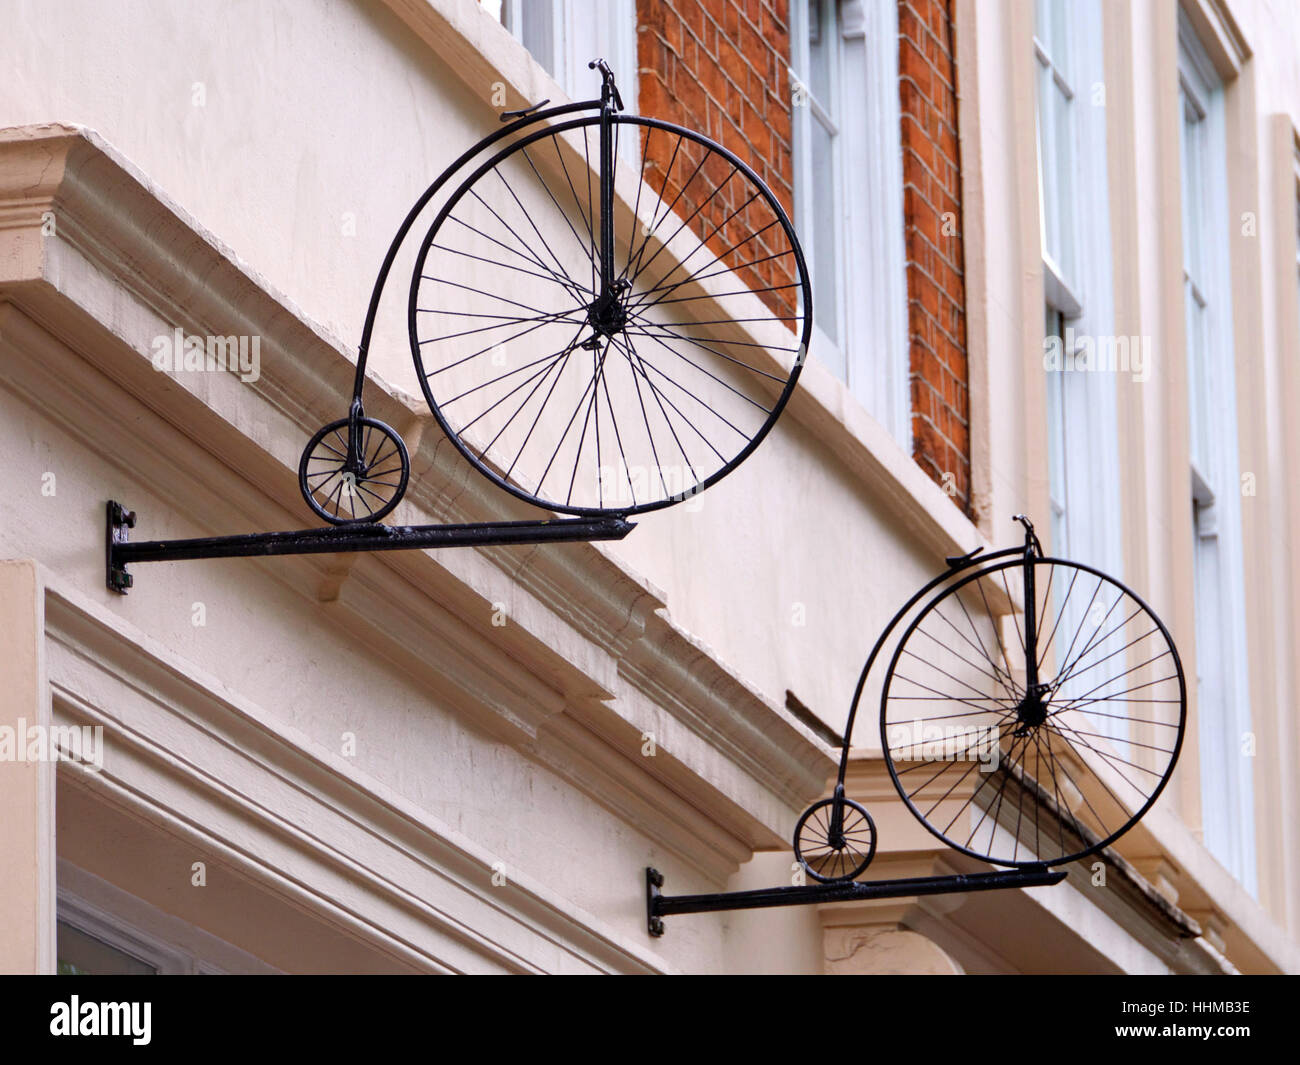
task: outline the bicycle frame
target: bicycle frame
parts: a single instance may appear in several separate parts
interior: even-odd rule
[[[1025,543],[1021,547],[1008,548],[985,554],[982,547],[963,556],[953,556],[946,559],[948,570],[927,583],[910,597],[896,613],[879,636],[867,660],[856,686],[842,741],[840,760],[834,796],[838,801],[843,798],[851,741],[857,710],[871,670],[890,635],[923,598],[957,574],[998,559],[1019,555],[1024,556],[1027,587],[1032,588],[1033,576],[1032,559],[1042,556],[1041,544],[1027,518],[1018,514],[1015,518],[1023,523],[1026,529]],[[836,827],[834,820],[841,816],[841,805],[837,800],[832,827]]]
[[[501,119],[508,124],[474,144],[445,169],[415,202],[394,235],[377,275],[368,305],[360,341],[349,420],[352,425],[363,415],[362,399],[369,349],[382,293],[399,251],[417,219],[440,190],[474,158],[492,146],[530,126],[565,115],[594,110],[601,110],[600,147],[602,224],[601,229],[601,303],[606,304],[615,286],[613,264],[613,184],[611,178],[613,160],[612,113],[623,110],[623,102],[615,84],[612,71],[604,60],[594,60],[588,67],[601,70],[603,82],[600,98],[546,108],[547,100],[528,108],[502,112]]]

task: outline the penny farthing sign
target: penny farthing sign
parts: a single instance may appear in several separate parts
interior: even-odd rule
[[[911,596],[880,634],[860,675],[841,743],[839,771],[832,795],[809,806],[795,825],[793,847],[797,863],[814,884],[742,892],[664,897],[662,875],[646,870],[647,920],[651,935],[663,935],[663,917],[673,914],[1052,885],[1065,880],[1068,864],[1104,851],[1152,807],[1172,775],[1182,745],[1186,718],[1186,684],[1179,656],[1167,629],[1146,603],[1117,580],[1088,566],[1046,556],[1028,518],[1017,516],[1026,530],[1023,546],[948,558],[948,569]],[[932,835],[957,852],[1004,870],[897,880],[859,881],[876,854],[876,827],[867,809],[845,793],[849,755],[857,712],[878,694],[880,750],[892,781],[906,807]]]
[[[319,429],[304,450],[298,471],[301,495],[327,528],[173,541],[129,542],[136,516],[114,501],[108,507],[108,585],[124,594],[133,582],[126,566],[147,561],[622,538],[633,528],[627,518],[678,503],[718,482],[748,457],[776,423],[798,379],[811,329],[811,290],[802,251],[784,208],[751,168],[727,149],[693,130],[625,112],[611,69],[598,59],[603,91],[597,100],[502,114],[507,124],[466,151],[419,198],[396,233],[377,277],[363,328],[348,415]],[[566,519],[396,528],[379,524],[399,504],[409,481],[410,457],[397,431],[363,411],[367,358],[379,304],[396,258],[409,239],[419,240],[407,297],[408,342],[420,385],[433,416],[465,459],[504,491]],[[414,232],[417,219],[437,208],[427,231]]]
[[[301,496],[326,527],[181,540],[130,542],[136,515],[110,500],[106,528],[107,584],[124,595],[133,583],[129,564],[209,558],[621,539],[634,527],[628,518],[678,503],[718,482],[748,457],[776,423],[796,384],[810,338],[812,295],[803,253],[784,208],[744,160],[693,130],[625,112],[611,70],[600,60],[600,99],[504,113],[505,125],[463,153],[416,201],[391,242],[366,309],[349,412],[312,435],[298,465]],[[655,936],[671,914],[1056,884],[1067,876],[1062,866],[1108,848],[1153,805],[1174,770],[1185,727],[1186,687],[1178,654],[1163,623],[1135,593],[1096,569],[1045,555],[1024,518],[1024,546],[958,557],[903,605],[875,643],[852,698],[833,793],[805,810],[794,828],[794,855],[811,884],[734,893],[665,897],[660,873],[646,869],[647,924]],[[396,430],[364,413],[366,364],[378,308],[399,252],[414,240],[415,266],[405,297],[408,343],[422,392],[435,419],[466,461],[505,492],[560,516],[528,521],[393,527],[381,523],[401,501],[411,476],[408,450]],[[876,825],[865,807],[845,792],[850,746],[859,708],[877,697],[882,756],[902,800],[929,832],[958,852],[1003,870],[903,880],[860,881],[876,851]]]

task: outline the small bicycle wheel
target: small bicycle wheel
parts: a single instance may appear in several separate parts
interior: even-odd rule
[[[1116,580],[1086,565],[1035,556],[992,564],[949,584],[923,607],[902,635],[885,677],[881,705],[881,739],[887,765],[897,789],[914,815],[939,839],[968,855],[1006,866],[1057,865],[1084,857],[1114,842],[1151,807],[1171,777],[1183,740],[1187,689],[1177,651],[1165,626],[1139,597]]]
[[[795,385],[811,332],[811,292],[802,253],[784,208],[753,170],[728,150],[698,134],[654,119],[613,115],[613,278],[602,281],[601,192],[598,167],[601,115],[593,114],[533,131],[486,159],[445,202],[420,246],[408,306],[410,342],[421,387],[436,419],[472,465],[514,495],[555,511],[586,515],[639,513],[668,505],[702,490],[735,469],[771,429]]]
[[[805,811],[796,825],[793,844],[795,856],[812,878],[820,882],[854,881],[867,867],[875,854],[876,836],[874,823],[867,811],[857,803],[841,797],[820,800]],[[839,824],[835,824],[837,802],[839,807]]]
[[[409,476],[409,458],[404,442],[392,428],[374,419],[361,417],[356,420],[354,441],[349,441],[349,419],[345,418],[324,426],[311,438],[302,455],[299,468],[300,489],[309,507],[324,520],[333,524],[377,522],[393,510],[404,494]]]

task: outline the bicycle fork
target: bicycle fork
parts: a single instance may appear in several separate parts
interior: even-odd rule
[[[1015,515],[1016,519],[1024,525],[1026,532],[1023,568],[1025,615],[1025,635],[1026,677],[1025,693],[1018,708],[1014,736],[1023,737],[1045,721],[1048,713],[1047,698],[1051,685],[1039,683],[1036,588],[1035,583],[1035,559],[1041,556],[1043,550],[1030,521],[1025,515]]]
[[[598,69],[602,76],[601,109],[599,136],[600,205],[599,250],[600,289],[588,309],[588,319],[594,334],[581,345],[589,350],[598,350],[603,338],[619,331],[625,325],[627,316],[622,297],[630,286],[626,279],[615,277],[614,190],[615,149],[614,144],[614,113],[623,110],[623,103],[609,65],[601,58],[589,63],[589,69]]]

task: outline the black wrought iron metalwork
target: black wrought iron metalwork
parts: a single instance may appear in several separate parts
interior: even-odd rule
[[[858,680],[842,739],[838,775],[832,796],[812,804],[797,821],[793,845],[796,858],[819,885],[663,898],[659,874],[647,871],[647,904],[650,934],[662,935],[662,917],[672,914],[1058,884],[1067,873],[1054,868],[1096,853],[1128,831],[1155,803],[1174,771],[1185,731],[1186,687],[1178,652],[1165,626],[1146,603],[1122,583],[1090,566],[1045,556],[1030,519],[1017,515],[1026,532],[1022,546],[986,553],[980,550],[946,559],[948,569],[918,590],[892,618],[875,643]],[[906,880],[859,882],[876,851],[875,826],[866,810],[844,794],[855,719],[874,665],[903,622],[882,683],[880,725],[883,755],[894,785],[911,813],[934,835],[961,853],[1014,871]],[[997,618],[1009,619],[1011,631],[1001,631]]]
[[[403,495],[409,478],[409,457],[404,443],[396,431],[382,422],[361,416],[359,404],[355,404],[350,417],[326,425],[315,434],[304,451],[299,466],[300,490],[308,504],[320,517],[333,524],[378,522],[393,510]]]
[[[874,822],[864,807],[844,797],[840,786],[832,798],[821,800],[808,808],[799,819],[794,832],[794,848],[796,857],[811,877],[820,882],[852,881],[864,872],[874,856],[876,845],[876,832]]]
[[[1185,731],[1186,687],[1178,652],[1165,626],[1144,601],[1114,578],[1083,564],[1045,557],[1028,520],[1026,542],[1021,556],[984,564],[950,582],[918,610],[901,635],[882,683],[880,727],[886,766],[907,806],[930,832],[964,854],[1005,866],[1059,865],[1086,857],[1115,842],[1152,807],[1173,773]],[[979,627],[974,617],[995,595],[1011,602],[1010,625]]]
[[[124,595],[134,583],[126,566],[137,563],[245,557],[367,552],[466,546],[484,546],[621,540],[636,526],[618,516],[597,519],[571,518],[536,521],[492,522],[395,527],[376,523],[213,537],[130,542],[129,530],[135,527],[136,515],[114,500],[107,503],[106,542],[107,586]]]
[[[646,867],[647,930],[651,936],[659,937],[664,934],[663,918],[670,915],[855,901],[1023,888],[1055,885],[1066,879],[1067,871],[1039,868],[1013,871],[998,871],[868,882],[844,880],[804,886],[788,886],[724,893],[666,896],[660,893],[666,880],[657,869]]]
[[[338,485],[365,480],[355,435],[366,430],[362,402],[367,360],[382,292],[400,250],[423,211],[458,177],[419,245],[407,305],[410,350],[425,399],[443,431],[477,471],[518,497],[549,510],[592,517],[634,514],[673,504],[714,484],[748,457],[778,419],[796,384],[811,333],[811,288],[801,248],[783,207],[754,171],[731,152],[693,130],[626,113],[612,71],[603,60],[594,60],[601,77],[600,99],[549,108],[540,106],[502,113],[508,124],[463,153],[417,200],[395,235],[373,288],[363,330],[342,462],[318,454],[301,487],[311,508],[332,524],[377,520],[347,507]],[[389,510],[400,499],[405,479],[382,499]],[[625,180],[632,210],[621,207],[615,192]],[[634,138],[637,152],[619,151],[620,139]],[[642,198],[652,215],[642,223]]]
[[[418,198],[399,227],[381,265],[365,312],[349,414],[314,433],[299,462],[299,488],[310,509],[333,528],[130,543],[134,514],[110,501],[106,529],[106,584],[124,595],[133,582],[127,564],[168,560],[619,539],[632,530],[627,516],[673,504],[710,486],[738,466],[771,429],[796,385],[811,332],[811,290],[801,249],[784,209],[752,169],[726,149],[692,130],[625,113],[613,72],[603,60],[591,62],[601,79],[600,98],[553,107],[541,104],[500,114],[505,125],[465,151]],[[398,506],[408,485],[411,461],[398,431],[364,413],[363,390],[380,300],[400,251],[423,212],[459,177],[419,246],[408,299],[409,343],[422,390],[438,423],[472,466],[505,490],[538,506],[578,518],[390,528],[378,524]],[[636,199],[629,213],[618,204],[619,136],[637,136],[641,171],[625,174]],[[508,344],[529,348],[522,365],[502,368],[492,356]],[[551,242],[537,221],[543,212],[558,225]],[[542,307],[523,303],[540,280]],[[642,195],[653,207],[650,222],[640,222]],[[467,248],[457,238],[466,232],[480,242]]]

